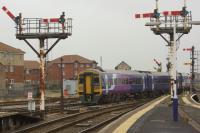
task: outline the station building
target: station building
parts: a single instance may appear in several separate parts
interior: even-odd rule
[[[5,66],[4,68],[3,64],[0,63],[0,90],[1,92],[5,91],[6,87],[6,83],[5,78],[6,80],[5,70]]]
[[[118,64],[115,68],[115,70],[131,70],[131,66],[129,66],[126,62],[122,61],[122,62]]]
[[[0,90],[18,89],[22,89],[28,90],[32,89],[39,88],[40,76],[39,62],[38,61],[28,60],[24,60],[24,56],[25,52],[19,49],[10,46],[4,43],[0,42]],[[65,55],[63,56],[55,59],[51,61],[47,62],[45,72],[46,86],[47,90],[49,88],[59,89],[61,85],[61,57],[63,60],[63,73],[62,71],[63,77],[63,84],[65,89],[68,88],[68,91],[72,93],[73,94],[76,87],[76,82],[78,75],[79,72],[86,69],[93,68],[97,68],[97,63],[96,61],[85,58],[79,55]]]
[[[21,50],[10,46],[4,43],[0,42],[0,63],[4,66],[5,70],[5,76],[6,88],[12,89],[13,88],[22,88],[24,84],[24,56],[25,52]]]

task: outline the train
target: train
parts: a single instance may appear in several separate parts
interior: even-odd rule
[[[78,76],[78,84],[77,93],[82,103],[95,104],[106,102],[122,101],[132,97],[135,98],[143,96],[146,96],[151,97],[163,94],[166,94],[170,92],[170,78],[169,73],[165,72],[138,71],[132,70],[112,70],[92,69],[86,69],[88,70],[81,71]],[[177,92],[180,93],[185,89],[188,89],[190,86],[190,80],[188,74],[177,73]]]

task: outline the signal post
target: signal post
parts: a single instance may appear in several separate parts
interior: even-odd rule
[[[156,9],[154,9],[153,13],[135,14],[135,18],[150,18],[150,22],[146,23],[146,26],[150,26],[151,29],[155,35],[158,35],[162,37],[167,43],[169,48],[168,55],[168,61],[169,61],[167,65],[168,67],[170,77],[170,81],[171,87],[170,86],[171,93],[171,97],[173,101],[173,119],[174,121],[178,121],[178,105],[177,88],[176,83],[177,85],[177,51],[178,47],[176,42],[184,35],[189,33],[193,25],[189,22],[192,22],[192,16],[191,12],[187,11],[186,8],[186,1],[184,0],[184,5],[182,9],[183,10],[175,11],[170,11],[158,12],[158,0],[156,0]],[[165,36],[165,35],[169,35],[169,41]],[[177,34],[181,34],[178,36],[177,38]]]
[[[29,47],[36,53],[39,58],[40,64],[40,87],[39,85],[40,91],[40,106],[41,118],[45,120],[45,59],[47,55],[61,39],[65,39],[72,35],[72,18],[69,18],[65,19],[65,15],[64,11],[58,18],[22,18],[22,14],[21,13],[16,18],[5,6],[2,8],[11,19],[15,22],[16,26],[16,38],[20,40],[24,40]],[[51,46],[48,50],[45,51],[44,47],[44,43],[46,39],[56,39],[56,40]],[[33,44],[29,43],[28,39],[38,39],[39,41],[39,50],[36,50]]]

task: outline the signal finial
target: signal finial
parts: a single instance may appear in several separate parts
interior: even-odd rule
[[[158,11],[158,0],[156,0],[156,8]]]
[[[186,0],[184,0],[184,7],[186,7]]]

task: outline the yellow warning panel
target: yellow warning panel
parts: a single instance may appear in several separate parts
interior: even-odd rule
[[[86,76],[86,94],[91,94],[91,76]]]

